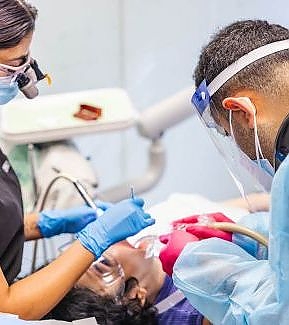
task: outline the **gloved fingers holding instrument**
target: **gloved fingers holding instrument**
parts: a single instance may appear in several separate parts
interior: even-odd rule
[[[112,203],[99,200],[95,200],[94,202],[97,206],[97,210],[86,205],[80,206],[74,208],[66,209],[44,210],[40,212],[37,221],[37,226],[39,230],[42,237],[47,238],[64,233],[76,233],[82,230],[86,225],[95,220],[99,216],[97,215],[102,213],[114,205]]]
[[[108,209],[93,222],[89,224],[81,231],[76,235],[81,244],[94,255],[96,259],[111,245],[137,233],[144,228],[154,224],[155,220],[143,210],[144,201],[140,198],[135,198],[131,199],[127,199],[119,202]]]
[[[82,229],[88,224],[93,221],[97,219],[97,211],[90,207],[84,205],[79,207],[63,210],[45,210],[39,213],[39,219],[37,225],[43,237],[48,238],[63,233],[77,233]]]

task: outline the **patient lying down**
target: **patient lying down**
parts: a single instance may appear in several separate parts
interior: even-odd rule
[[[68,321],[90,317],[95,317],[97,321],[100,325],[128,325],[132,324],[137,325],[169,324],[196,325],[203,325],[208,324],[201,314],[193,308],[185,298],[159,313],[157,308],[159,303],[176,291],[171,278],[164,273],[159,258],[153,258],[145,259],[145,245],[135,248],[126,241],[123,241],[112,246],[105,252],[106,260],[102,262],[98,262],[91,266],[85,274],[80,279],[77,284],[50,313],[45,316],[44,319],[54,319]],[[114,261],[118,262],[121,267],[120,275],[113,283],[113,285],[107,285],[107,280],[104,280],[103,274],[111,268],[111,264],[106,261]]]

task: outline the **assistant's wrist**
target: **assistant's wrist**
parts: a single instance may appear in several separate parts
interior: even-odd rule
[[[32,213],[24,216],[24,231],[25,239],[28,240],[32,240],[41,238],[43,236],[38,225],[40,215],[36,213]]]
[[[101,248],[95,240],[93,244],[91,237],[89,240],[80,233],[79,232],[76,236],[77,240],[85,250],[86,250],[93,255],[94,260],[98,259],[101,255],[103,253],[104,249]]]
[[[42,237],[47,238],[54,236],[63,232],[61,222],[61,218],[57,218],[50,215],[55,211],[41,211],[39,214],[39,219],[38,217],[37,225],[42,236]]]
[[[99,219],[97,219],[97,220],[90,224],[82,230],[76,234],[76,237],[82,245],[85,248],[89,251],[94,255],[95,259],[98,259],[101,255],[110,245],[108,238],[107,233]]]

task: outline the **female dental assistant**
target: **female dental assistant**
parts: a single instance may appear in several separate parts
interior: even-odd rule
[[[16,314],[25,319],[39,319],[49,311],[66,293],[86,270],[94,259],[98,258],[110,245],[127,237],[154,223],[153,219],[143,211],[143,200],[137,198],[122,201],[106,210],[102,216],[98,217],[92,208],[85,206],[74,209],[59,211],[43,211],[38,215],[34,214],[23,217],[23,211],[20,186],[18,180],[5,155],[0,149],[0,312]],[[31,60],[29,56],[29,49],[33,35],[36,15],[36,9],[23,0],[0,0],[0,105],[7,103],[17,95],[18,91],[17,78],[31,67]],[[46,237],[50,237],[64,232],[77,233],[77,239],[67,251],[48,266],[26,278],[15,283],[14,280],[20,270],[24,240]]]

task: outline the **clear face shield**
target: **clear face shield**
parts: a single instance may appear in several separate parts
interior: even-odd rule
[[[257,162],[253,161],[240,149],[233,136],[233,131],[230,136],[221,125],[216,122],[218,119],[219,114],[212,100],[205,79],[200,85],[193,95],[192,100],[193,107],[208,132],[208,133],[216,148],[224,159],[227,168],[235,183],[243,198],[247,201],[247,194],[255,192],[269,192],[270,190],[273,176],[271,172],[265,171]],[[254,210],[252,203],[248,203],[250,210]]]
[[[256,117],[254,114],[254,131],[256,154],[257,162],[250,159],[239,147],[235,140],[232,123],[232,112],[230,111],[229,119],[230,131],[230,136],[220,124],[218,117],[218,112],[212,100],[212,96],[230,79],[252,63],[270,55],[281,51],[289,49],[289,39],[278,41],[268,44],[255,49],[241,57],[226,68],[213,79],[208,86],[205,80],[200,84],[193,95],[192,100],[193,107],[207,130],[211,139],[224,159],[229,172],[238,188],[243,198],[247,199],[249,210],[254,211],[254,206],[248,202],[247,194],[255,192],[270,192],[272,182],[274,174],[274,169],[270,164],[263,156],[257,132],[257,126]],[[289,117],[281,129],[280,127],[279,135],[276,142],[275,165],[275,171],[289,151],[289,141],[287,141],[289,134]],[[217,121],[213,118],[217,116]]]

